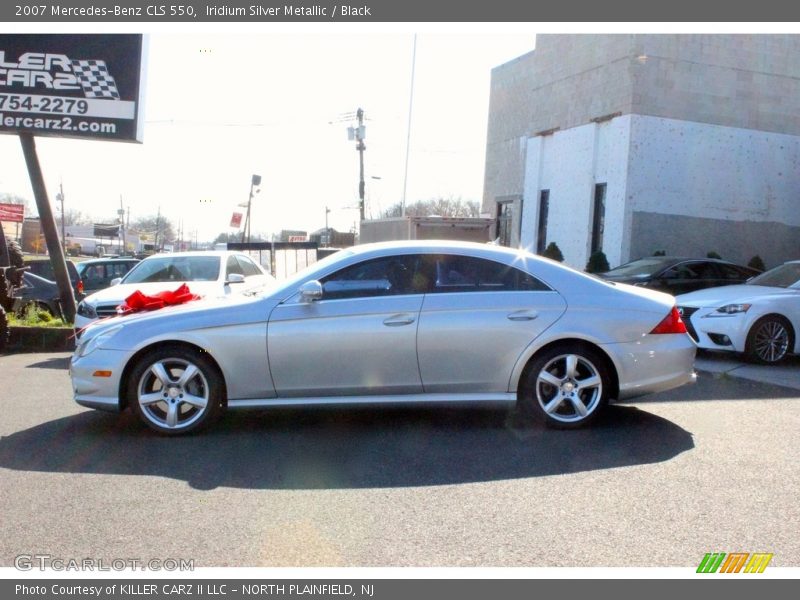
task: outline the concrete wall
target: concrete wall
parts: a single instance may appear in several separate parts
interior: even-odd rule
[[[582,269],[589,259],[595,184],[606,183],[604,250],[610,262],[618,264],[629,241],[625,228],[618,225],[626,220],[626,185],[631,117],[627,116],[596,124],[585,125],[545,136],[537,136],[529,140],[523,203],[521,246],[535,252],[538,227],[540,190],[550,190],[546,243],[556,242],[564,255],[565,263]]]

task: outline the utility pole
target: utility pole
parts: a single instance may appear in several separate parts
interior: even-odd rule
[[[330,230],[328,220],[328,216],[331,211],[326,205],[325,212],[325,245],[326,247],[330,245]]]
[[[125,228],[125,210],[123,206],[123,198],[120,193],[120,209],[118,210],[118,214],[120,223],[122,242],[122,252],[119,252],[121,256],[125,255],[127,248]]]
[[[248,244],[250,242],[251,216],[251,206],[255,188],[259,186],[261,182],[261,175],[253,174],[251,179],[251,183],[247,206],[247,210],[245,220],[245,224],[242,230],[241,242],[244,243],[246,238]]]
[[[358,127],[348,127],[348,136],[351,141],[356,141],[356,149],[359,153],[359,206],[360,220],[365,221],[365,208],[364,204],[365,194],[364,167],[364,152],[366,148],[364,141],[366,134],[366,129],[364,125],[364,109],[358,108],[356,114]]]
[[[157,215],[156,228],[154,244],[154,251],[157,252],[159,251],[159,247],[158,243],[159,241],[160,225],[160,207],[159,205]]]
[[[64,203],[65,199],[63,189],[63,180],[60,184],[60,192],[57,196],[57,200],[60,200],[61,206],[61,216],[62,214],[61,230],[62,246],[66,255],[67,247],[65,232],[65,212]]]

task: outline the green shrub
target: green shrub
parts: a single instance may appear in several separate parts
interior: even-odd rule
[[[759,255],[754,255],[748,263],[749,267],[762,271],[766,271],[766,267],[762,259]]]
[[[564,262],[564,257],[560,249],[555,242],[550,242],[547,246],[542,254],[544,257],[560,262]]]
[[[591,273],[603,273],[609,271],[610,267],[606,255],[601,251],[597,251],[591,255],[585,269],[586,272]]]
[[[654,250],[653,256],[657,257],[660,256],[666,256],[666,251],[664,250],[656,250],[655,252]]]
[[[718,253],[714,251],[711,251],[707,253],[707,258],[714,259],[721,259],[722,257]]]
[[[60,318],[56,318],[47,310],[32,303],[24,307],[21,314],[13,315],[9,315],[9,325],[15,326],[40,327],[61,327],[66,326]]]

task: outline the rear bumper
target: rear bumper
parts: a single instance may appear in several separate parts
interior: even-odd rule
[[[687,334],[667,334],[665,335],[647,335],[637,342],[604,345],[603,349],[610,355],[616,364],[619,378],[619,400],[624,400],[648,394],[661,392],[695,382],[694,360],[697,347]]]

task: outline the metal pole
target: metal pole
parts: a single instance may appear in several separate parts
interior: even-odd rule
[[[407,142],[405,162],[403,190],[401,202],[401,216],[405,216],[407,183],[408,179],[408,169],[410,149],[411,129],[413,103],[416,59],[417,36],[418,35],[414,34],[411,77],[409,107],[407,129]]]
[[[59,197],[61,205],[62,223],[61,222],[62,237],[62,243],[65,254],[66,252],[67,243],[65,233],[65,212],[64,203],[65,199],[63,189],[63,180],[60,184],[60,192]]]
[[[19,135],[29,174],[30,179],[39,214],[41,224],[59,292],[61,307],[65,320],[74,324],[76,310],[75,299],[67,268],[62,246],[59,242],[56,224],[47,194],[42,172],[37,153],[33,136],[28,133],[20,133]]]
[[[366,148],[361,132],[362,132],[364,112],[360,107],[357,111],[358,126],[356,138],[359,141],[356,148],[359,153],[359,163],[360,167],[359,184],[359,203],[360,219],[363,223],[365,219],[365,206],[364,202],[365,196],[364,165],[364,152]]]

